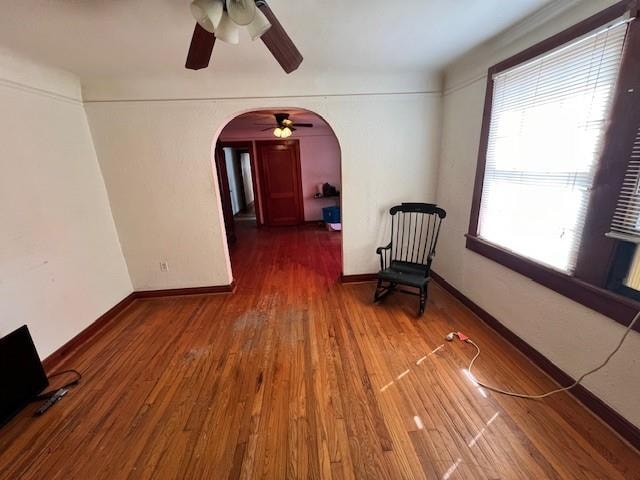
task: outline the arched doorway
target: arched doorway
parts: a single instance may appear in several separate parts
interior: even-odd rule
[[[342,233],[341,200],[342,181],[340,144],[332,128],[321,116],[309,110],[297,108],[275,108],[254,110],[239,114],[226,123],[215,141],[214,160],[217,174],[221,205],[234,278],[237,280],[238,257],[246,258],[250,245],[277,240],[282,248],[287,242],[296,246],[301,256],[324,257],[325,274],[337,279],[342,271]],[[313,244],[313,252],[304,250],[304,242]],[[266,250],[262,255],[270,256]]]

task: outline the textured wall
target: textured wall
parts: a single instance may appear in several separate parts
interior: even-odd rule
[[[590,15],[597,3],[602,7],[604,2],[585,2],[520,39],[499,38],[471,53],[448,71],[447,89],[444,99],[443,131],[438,186],[438,203],[447,210],[448,215],[445,221],[434,269],[453,285],[566,372],[576,377],[600,363],[615,346],[623,332],[623,327],[612,320],[574,302],[490,260],[465,249],[465,235],[468,227],[482,117],[486,77],[475,77],[481,67],[484,71],[494,63]],[[640,410],[637,405],[640,394],[640,335],[634,332],[607,368],[583,381],[586,387],[636,425],[640,426]]]
[[[132,288],[120,247],[84,110],[78,96],[80,89],[78,81],[65,73],[47,69],[15,57],[0,54],[0,143],[2,147],[0,158],[0,329],[0,337],[24,324],[28,325],[40,355],[44,358],[68,341],[131,292]]]
[[[342,150],[342,160],[344,273],[349,274],[368,273],[376,270],[375,248],[387,237],[384,231],[388,208],[401,200],[433,201],[435,197],[441,95],[425,94],[401,94],[269,99],[238,99],[181,101],[87,102],[86,106],[96,147],[108,189],[114,216],[135,289],[184,287],[228,284],[232,277],[222,223],[217,182],[211,158],[212,143],[229,120],[241,113],[262,108],[305,108],[321,115],[334,129]],[[160,272],[158,266],[161,259],[169,262],[169,272]],[[403,122],[385,122],[386,118],[401,118]]]
[[[341,191],[341,184],[340,173],[341,169],[340,154],[340,148],[335,136],[308,136],[300,139],[303,196],[304,200],[304,211],[305,221],[322,220],[322,208],[339,204],[340,200],[335,198],[321,199],[313,199],[318,184],[328,182]]]

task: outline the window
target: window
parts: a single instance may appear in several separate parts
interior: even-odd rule
[[[627,323],[640,307],[640,60],[640,24],[637,0],[624,0],[489,69],[476,177],[466,248],[506,266],[574,300],[590,307],[622,323]]]
[[[493,99],[478,231],[479,237],[564,272],[573,273],[580,244],[592,184],[621,61],[627,24],[624,20],[513,68],[493,74]]]
[[[608,236],[633,243],[640,243],[640,128],[639,126],[633,142],[631,154],[620,193]]]

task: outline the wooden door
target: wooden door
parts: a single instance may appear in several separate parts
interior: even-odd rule
[[[216,144],[215,155],[215,161],[218,177],[219,189],[221,197],[221,202],[228,244],[233,244],[236,240],[232,207],[228,175],[226,166],[225,155],[221,144],[219,142]]]
[[[282,141],[264,141],[256,142],[257,146],[258,161],[261,173],[260,177],[262,201],[266,226],[277,226],[298,225],[304,221],[299,144],[298,140],[284,140]]]

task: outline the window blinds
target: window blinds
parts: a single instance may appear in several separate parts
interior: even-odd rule
[[[640,243],[640,127],[638,127],[632,147],[631,154],[622,187],[619,196],[611,227],[611,231],[608,236],[637,243]]]
[[[590,190],[620,66],[627,25],[626,21],[621,20],[614,25],[586,36],[549,53],[494,76],[493,99],[478,229],[480,237],[514,252],[567,273],[573,273],[585,219]]]

